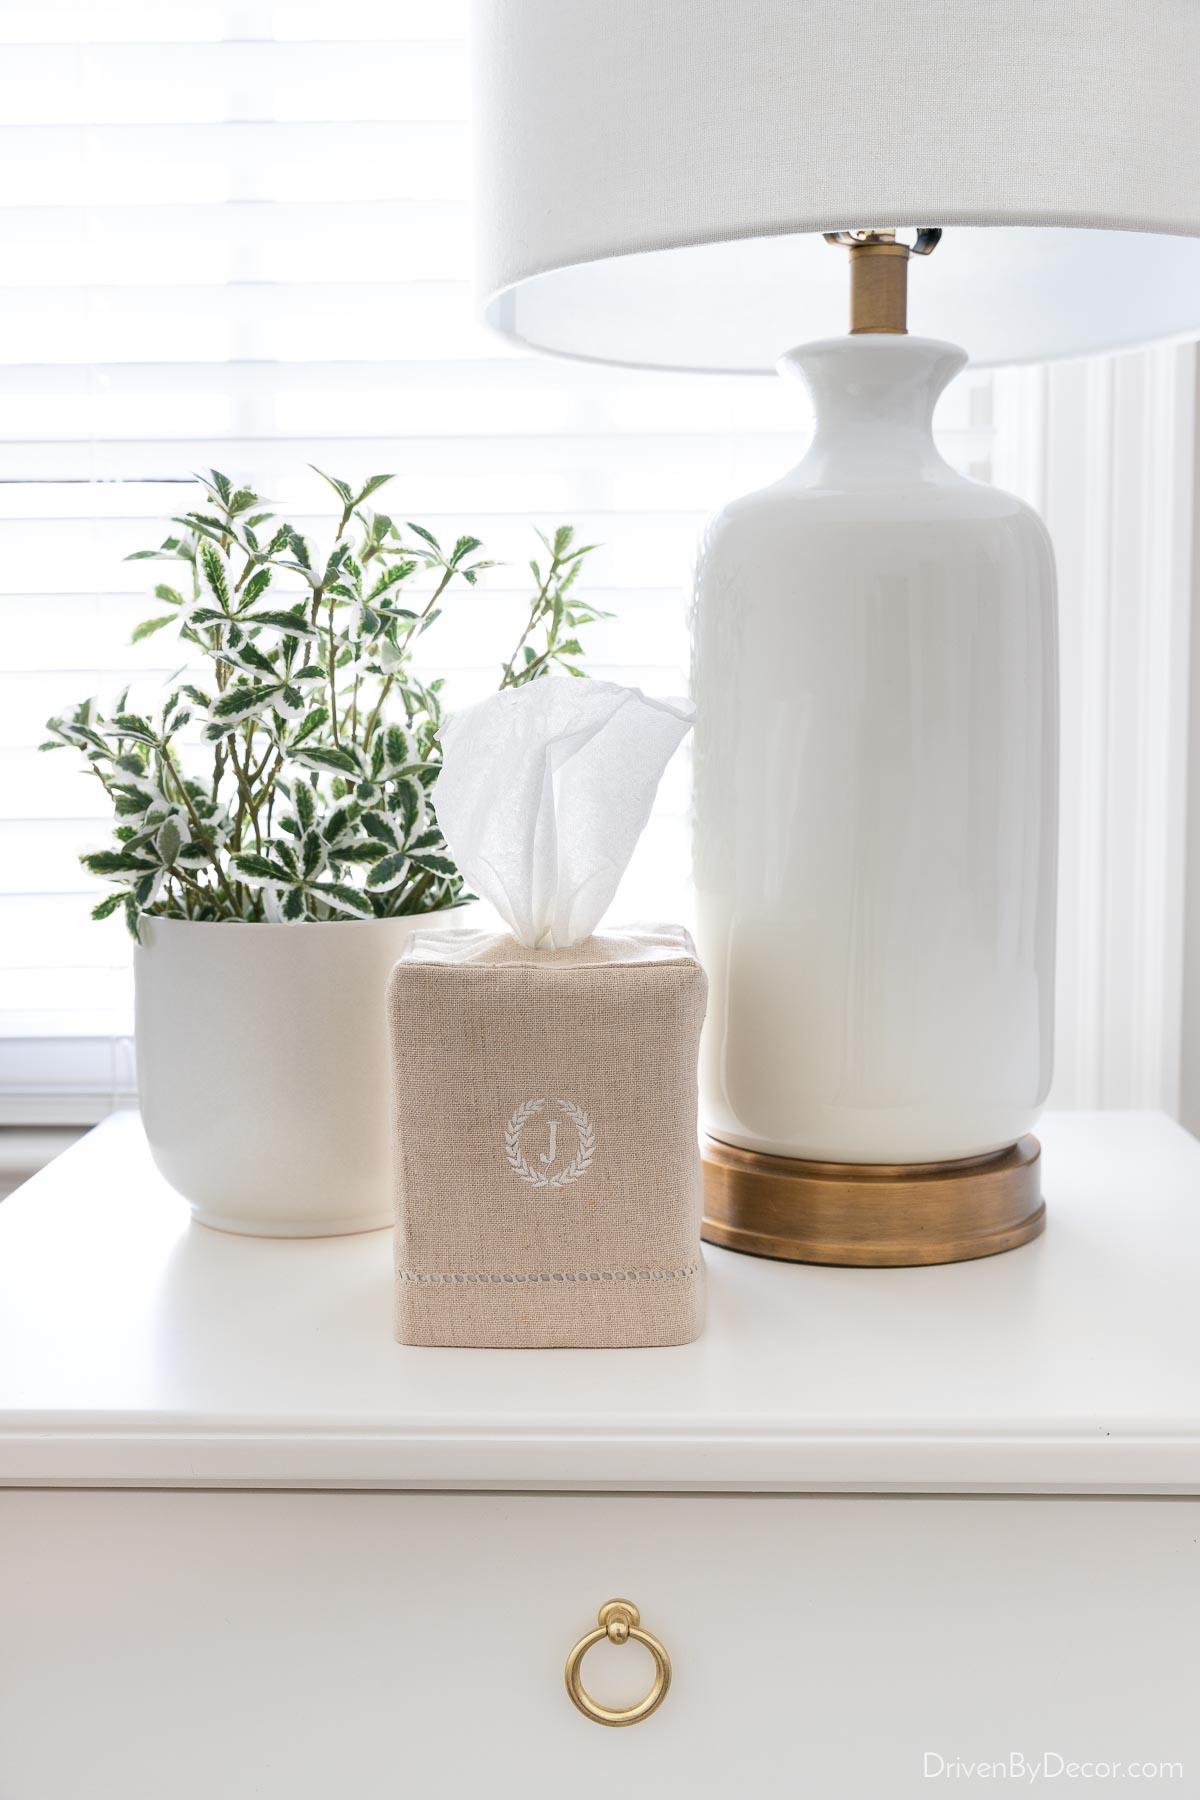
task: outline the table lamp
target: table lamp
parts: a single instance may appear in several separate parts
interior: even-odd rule
[[[1057,815],[1057,670],[1053,555],[1044,526],[1019,500],[950,470],[930,435],[936,397],[967,361],[996,366],[1142,345],[1200,330],[1200,8],[1184,0],[993,0],[573,0],[478,0],[475,23],[481,272],[486,318],[511,339],[556,354],[651,368],[796,374],[811,391],[817,423],[808,455],[768,489],[733,501],[707,526],[697,561],[693,615],[695,935],[711,984],[701,1067],[706,1238],[741,1250],[805,1261],[881,1265],[944,1262],[1006,1250],[1035,1236],[1045,1220],[1034,1126],[1051,1078]],[[907,335],[909,273],[919,335]]]

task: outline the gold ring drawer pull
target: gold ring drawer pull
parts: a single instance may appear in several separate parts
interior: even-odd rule
[[[650,1716],[665,1699],[671,1680],[671,1664],[667,1652],[657,1639],[640,1628],[640,1613],[634,1603],[614,1598],[599,1609],[599,1627],[581,1638],[569,1655],[565,1669],[566,1688],[573,1703],[587,1718],[599,1724],[615,1727],[632,1725]],[[581,1666],[587,1651],[606,1637],[615,1644],[622,1645],[631,1640],[638,1642],[649,1651],[655,1662],[655,1680],[648,1694],[634,1706],[623,1709],[611,1709],[594,1700],[582,1685]]]

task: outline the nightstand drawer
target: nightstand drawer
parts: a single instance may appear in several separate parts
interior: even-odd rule
[[[1200,1735],[1195,1712],[1195,1620],[1200,1614],[1200,1500],[58,1491],[0,1492],[0,1793],[15,1800],[243,1800],[324,1800],[397,1793],[462,1800],[477,1790],[501,1800],[611,1800],[612,1793],[816,1795],[822,1800],[900,1800],[931,1793],[925,1759],[1061,1756],[1064,1761],[1184,1763],[1175,1792],[1200,1782]],[[655,1715],[625,1731],[596,1726],[572,1708],[563,1681],[564,1660],[607,1599],[629,1598],[673,1661],[674,1681]],[[654,1667],[641,1647],[599,1644],[584,1661],[586,1687],[604,1704],[628,1706],[650,1687]]]

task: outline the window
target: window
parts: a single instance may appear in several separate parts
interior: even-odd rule
[[[0,7],[0,282],[6,290],[0,362],[0,605],[5,649],[0,694],[0,1121],[87,1121],[132,1092],[130,948],[120,923],[89,920],[96,889],[75,859],[104,840],[102,795],[66,753],[38,756],[46,715],[85,695],[156,682],[173,666],[166,637],[130,645],[156,566],[122,560],[162,536],[160,523],[190,500],[189,471],[214,465],[254,485],[315,535],[330,523],[326,494],[309,463],[352,477],[395,469],[388,509],[450,532],[470,528],[504,564],[477,593],[461,595],[427,640],[429,661],[449,673],[451,702],[479,694],[516,630],[532,528],[570,521],[601,548],[589,564],[587,591],[616,618],[588,631],[589,668],[664,695],[685,690],[685,597],[692,544],[707,510],[782,470],[803,448],[806,409],[798,392],[772,380],[628,373],[523,356],[480,326],[472,309],[466,8],[461,0],[342,0],[336,8],[306,4],[42,4]],[[955,385],[940,417],[942,445],[955,464],[987,480],[995,454],[1032,490],[1046,479],[1047,389],[1023,379],[970,375]],[[626,916],[686,909],[686,767],[674,766],[617,908]]]

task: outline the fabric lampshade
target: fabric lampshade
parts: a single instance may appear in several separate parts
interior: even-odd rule
[[[480,271],[487,319],[503,333],[538,349],[614,363],[700,370],[769,371],[789,346],[846,329],[845,256],[823,241],[826,229],[939,226],[945,234],[930,264],[912,266],[909,330],[965,344],[976,363],[993,365],[1097,352],[1200,332],[1200,5],[1188,0],[730,0],[476,0]]]

